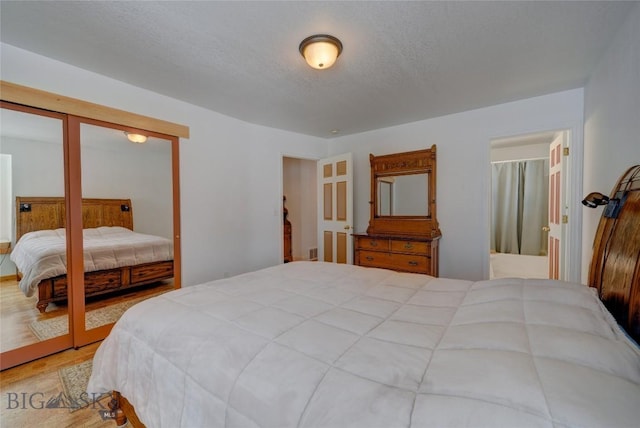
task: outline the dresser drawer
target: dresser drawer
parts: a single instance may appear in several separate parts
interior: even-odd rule
[[[430,274],[430,260],[427,256],[419,255],[397,254],[373,251],[363,251],[358,251],[358,257],[357,264],[361,266],[384,268],[399,271],[412,272],[417,273]]]
[[[389,249],[389,240],[384,238],[380,239],[376,238],[358,237],[356,241],[356,249],[366,249],[388,251]]]
[[[391,244],[390,244],[392,252],[407,253],[426,255],[430,255],[430,244],[426,242],[411,241],[399,240],[391,240]]]

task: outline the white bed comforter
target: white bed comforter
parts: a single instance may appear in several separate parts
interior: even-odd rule
[[[471,282],[319,262],[296,262],[175,291],[140,303],[125,313],[96,353],[88,393],[118,390],[133,404],[139,417],[149,427],[280,427],[303,426],[334,427],[503,426],[516,427],[633,427],[640,422],[640,351],[622,332],[591,289],[581,285],[555,281],[503,279]]]
[[[152,235],[138,233],[122,227],[100,227],[83,230],[84,271],[88,272],[159,261],[173,260],[173,244],[169,239]],[[32,296],[37,289],[37,284],[44,279],[55,277],[66,273],[66,232],[64,228],[52,230],[45,230],[30,232],[22,236],[11,253],[11,259],[23,276],[19,284],[21,289],[27,297]]]

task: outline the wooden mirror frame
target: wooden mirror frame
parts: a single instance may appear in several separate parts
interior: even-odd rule
[[[378,234],[404,236],[439,237],[441,234],[436,215],[436,145],[432,145],[430,149],[376,156],[370,154],[371,189],[370,210],[370,219],[367,233],[371,235]],[[377,184],[377,178],[402,175],[421,174],[426,174],[428,178],[426,199],[428,211],[425,215],[381,216],[377,214],[378,199]]]

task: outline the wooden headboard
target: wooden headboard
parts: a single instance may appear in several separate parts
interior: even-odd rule
[[[61,197],[16,197],[16,242],[26,233],[33,231],[60,228],[66,227],[65,198]],[[121,226],[133,230],[133,213],[130,199],[82,199],[82,208],[83,228],[93,228],[101,226]]]
[[[594,241],[593,254],[589,274],[589,285],[598,289],[602,301],[619,323],[628,332],[630,336],[640,343],[640,165],[636,165],[625,172],[611,192],[610,199],[601,217]],[[620,211],[615,215],[616,208]]]

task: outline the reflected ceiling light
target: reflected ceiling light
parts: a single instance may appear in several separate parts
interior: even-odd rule
[[[310,66],[315,69],[325,69],[331,67],[335,62],[337,58],[341,53],[343,48],[342,44],[339,39],[333,36],[324,34],[320,34],[307,37],[299,44],[299,51],[309,65]]]
[[[128,140],[134,143],[138,143],[141,144],[146,142],[147,140],[147,136],[133,133],[125,132],[126,137],[127,135]]]

